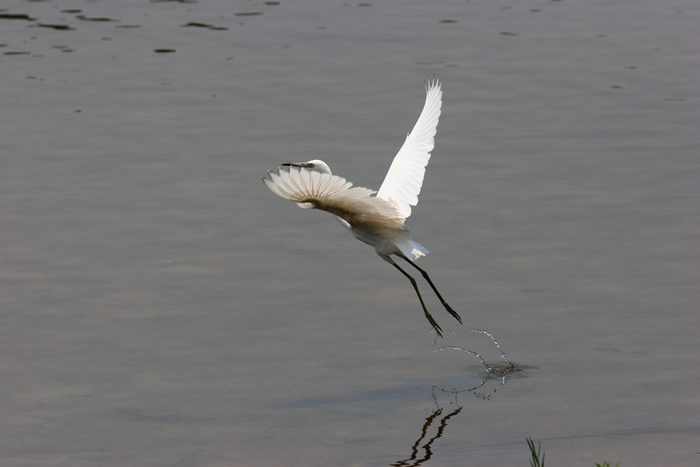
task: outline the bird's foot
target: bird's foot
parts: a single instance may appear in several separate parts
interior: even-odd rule
[[[446,302],[443,302],[443,304],[447,311],[456,319],[457,319],[460,324],[463,324],[461,318],[458,313],[451,308]]]
[[[440,338],[443,338],[442,331],[441,327],[439,326],[430,313],[425,310],[425,315],[429,322],[432,326]]]

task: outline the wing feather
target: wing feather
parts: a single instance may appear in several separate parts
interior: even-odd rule
[[[415,206],[418,202],[418,195],[421,190],[426,167],[431,156],[431,152],[434,147],[434,137],[441,112],[442,95],[441,84],[438,79],[426,82],[426,100],[422,111],[413,129],[408,135],[403,145],[395,157],[376,197],[395,203],[403,216],[407,219],[411,213],[411,205]]]
[[[323,210],[331,213],[343,219],[351,225],[365,225],[369,224],[392,228],[402,228],[405,220],[395,205],[384,199],[372,196],[375,192],[369,189],[361,187],[352,187],[352,183],[341,177],[295,167],[281,167],[276,171],[270,171],[262,180],[271,191],[283,198],[295,202],[302,208]]]

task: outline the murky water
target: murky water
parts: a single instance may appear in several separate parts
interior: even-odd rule
[[[700,6],[692,2],[455,1],[444,2],[10,1],[0,9],[1,128],[0,149],[0,375],[0,462],[3,466],[96,465],[170,466],[528,465],[527,436],[543,444],[548,465],[590,466],[607,461],[623,466],[698,465],[699,306],[698,257],[700,160],[698,62]],[[489,336],[457,329],[435,345],[473,349],[497,370],[489,376],[475,356],[455,350],[431,351],[433,338],[409,282],[324,213],[303,211],[268,192],[259,177],[282,162],[321,158],[356,185],[378,188],[392,159],[423,106],[423,79],[435,71],[445,83],[443,111],[421,198],[408,223],[415,239],[433,252],[420,262],[469,329],[488,329],[520,371],[509,371]],[[446,332],[455,322],[421,281],[431,311]]]

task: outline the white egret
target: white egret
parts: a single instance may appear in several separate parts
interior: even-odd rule
[[[411,213],[411,207],[417,204],[425,172],[434,144],[434,137],[441,112],[442,85],[437,78],[426,82],[426,101],[417,122],[394,159],[378,192],[362,187],[350,188],[353,184],[338,176],[333,175],[328,165],[320,160],[283,164],[276,172],[270,171],[262,179],[269,189],[282,198],[296,202],[302,209],[319,209],[329,212],[359,240],[374,247],[377,254],[408,278],[416,292],[426,317],[441,338],[441,329],[427,309],[414,278],[399,266],[390,256],[395,255],[405,260],[422,274],[447,311],[461,323],[461,318],[444,300],[426,272],[413,262],[429,253],[427,249],[414,241],[404,223]]]

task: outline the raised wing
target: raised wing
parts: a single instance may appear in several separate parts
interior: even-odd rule
[[[303,209],[320,209],[331,213],[341,218],[351,225],[370,224],[392,228],[401,228],[404,223],[404,218],[394,205],[384,199],[370,196],[376,192],[369,189],[360,187],[351,188],[352,184],[341,177],[297,167],[280,167],[277,172],[271,171],[262,179],[269,189],[282,198],[296,202]]]
[[[408,135],[403,145],[395,157],[385,178],[377,194],[378,198],[384,199],[395,204],[405,219],[411,215],[411,205],[415,206],[418,202],[418,195],[421,190],[426,166],[431,156],[430,152],[434,147],[434,137],[441,112],[442,95],[441,84],[438,79],[426,82],[426,100],[419,118],[413,129]]]

